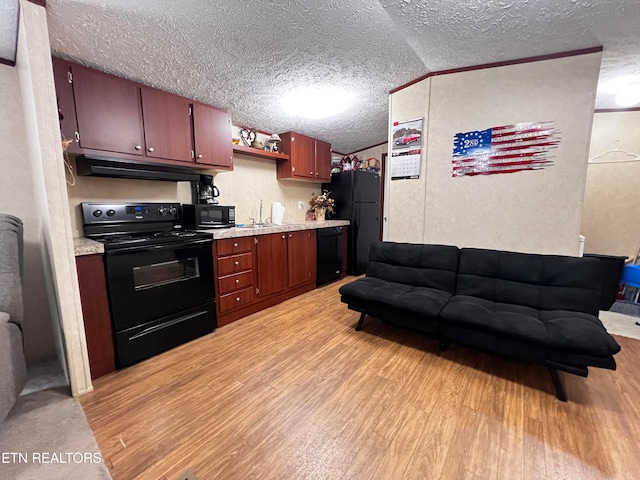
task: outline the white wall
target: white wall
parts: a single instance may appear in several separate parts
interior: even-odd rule
[[[428,105],[425,122],[427,134],[423,136],[423,168],[420,180],[404,180],[401,187],[413,190],[409,196],[392,182],[389,201],[394,211],[405,209],[401,217],[411,226],[390,225],[390,239],[510,250],[535,253],[577,255],[586,173],[586,162],[601,53],[585,55],[436,76],[393,94],[390,121],[406,120],[419,117],[420,108]],[[553,120],[560,131],[561,142],[558,149],[554,150],[555,164],[542,170],[493,175],[453,178],[450,173],[454,134],[515,123]]]
[[[426,179],[427,163],[429,156],[426,150],[427,146],[426,142],[429,126],[430,91],[432,78],[427,79],[412,85],[391,95],[389,113],[389,124],[423,118],[423,131],[421,137],[421,148],[423,153],[421,157],[420,175],[419,179],[402,179],[390,181],[390,174],[385,178],[386,188],[385,205],[387,221],[385,232],[385,240],[400,242],[423,243],[426,210],[429,206],[425,203],[426,195]],[[387,171],[391,171],[392,156],[387,157]],[[392,145],[392,133],[390,127],[389,132],[388,144]]]
[[[352,153],[351,155],[357,155],[361,159],[375,158],[381,161],[382,157],[382,154],[388,152],[388,143],[384,143],[379,145]]]
[[[66,187],[54,83],[45,9],[26,0],[21,0],[21,13],[19,34],[17,68],[27,136],[28,153],[26,161],[30,163],[34,189],[32,206],[38,215],[41,235],[39,245],[45,271],[45,282],[47,289],[50,310],[56,326],[60,324],[64,337],[64,344],[58,342],[66,357],[72,393],[75,395],[92,390],[73,248],[72,231]]]
[[[588,165],[584,208],[581,231],[585,238],[585,252],[634,257],[640,241],[640,161],[627,162],[617,162],[634,158],[623,153],[609,153]],[[616,148],[640,155],[640,111],[595,113],[589,155],[589,159]]]
[[[191,191],[190,182],[173,182],[127,179],[95,177],[89,176],[72,176],[67,172],[67,178],[72,184],[75,179],[75,185],[67,184],[68,197],[73,233],[73,237],[83,237],[82,217],[80,207],[80,202],[98,202],[102,201],[123,202],[166,202],[191,203]],[[75,173],[75,160],[70,158],[70,163]]]
[[[35,195],[31,167],[28,157],[27,135],[17,68],[0,65],[0,103],[3,113],[0,135],[0,212],[14,215],[24,222],[24,291],[25,295],[23,328],[25,355],[28,365],[56,355],[55,345],[45,283],[43,264],[41,253],[41,231],[38,211],[34,207],[34,199]]]
[[[220,191],[219,201],[222,205],[236,205],[236,223],[251,223],[250,218],[255,218],[258,222],[260,200],[263,200],[263,220],[271,216],[271,209],[273,202],[281,202],[285,208],[284,222],[297,222],[305,220],[305,212],[310,207],[308,203],[313,193],[320,194],[321,184],[292,180],[278,180],[276,174],[276,161],[239,154],[234,154],[234,170],[230,172],[223,172],[215,174],[214,183]],[[299,210],[298,205],[299,201],[303,202],[303,208]]]

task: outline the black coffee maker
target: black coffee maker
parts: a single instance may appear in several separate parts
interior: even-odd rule
[[[220,194],[218,188],[213,185],[213,176],[209,175],[200,175],[200,179],[196,186],[197,192],[197,200],[199,204],[219,204],[217,198]]]

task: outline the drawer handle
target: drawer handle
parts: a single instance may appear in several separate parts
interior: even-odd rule
[[[239,278],[238,280],[237,278],[235,281],[236,284],[239,284],[240,282]]]
[[[236,297],[236,302],[239,302],[240,301],[240,297]]]
[[[236,266],[240,265],[239,264],[239,261],[235,261],[234,264]]]
[[[149,147],[148,150],[148,152],[154,152],[154,148],[153,147]]]
[[[238,247],[238,243],[237,242],[233,244],[234,249],[236,247]]]

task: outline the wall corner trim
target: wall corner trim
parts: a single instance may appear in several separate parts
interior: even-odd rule
[[[561,52],[556,53],[510,60],[457,68],[453,69],[430,72],[405,84],[390,90],[388,94],[393,94],[410,86],[431,77],[477,70],[535,62],[563,58],[568,57],[603,52],[603,46],[597,46],[584,49]]]
[[[595,108],[594,113],[618,113],[629,112],[640,111],[640,106],[637,107],[617,108],[610,108],[596,109]]]

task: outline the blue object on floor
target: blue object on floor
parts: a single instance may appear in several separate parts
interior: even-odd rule
[[[623,270],[622,278],[621,280],[624,284],[638,288],[640,288],[640,265],[626,265]]]

